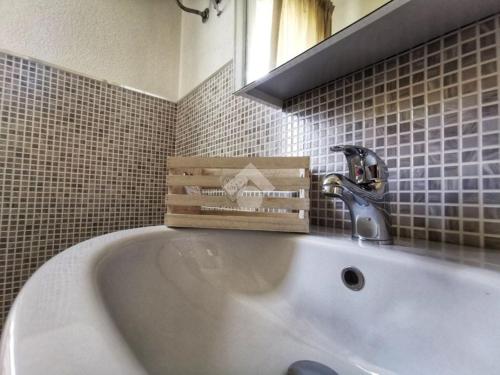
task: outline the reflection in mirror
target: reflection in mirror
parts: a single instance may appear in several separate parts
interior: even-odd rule
[[[288,61],[334,34],[357,21],[391,0],[249,0],[247,4],[247,28],[246,33],[247,41],[245,83],[249,83],[263,76],[276,67]]]

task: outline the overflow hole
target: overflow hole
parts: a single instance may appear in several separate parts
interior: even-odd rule
[[[345,286],[350,289],[356,291],[360,291],[363,287],[365,282],[364,277],[361,271],[354,267],[347,267],[342,270],[342,280]]]

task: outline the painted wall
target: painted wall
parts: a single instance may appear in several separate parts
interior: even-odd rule
[[[181,32],[179,98],[183,97],[234,57],[234,2],[238,0],[222,0],[221,5],[223,12],[221,16],[217,17],[212,6],[209,20],[203,24],[200,17],[195,15],[183,12]],[[209,5],[209,0],[185,0],[184,5],[202,10]]]
[[[179,65],[180,30],[181,24],[180,10],[174,0],[0,0],[0,49],[35,58],[84,74],[158,95],[173,101],[177,100]]]

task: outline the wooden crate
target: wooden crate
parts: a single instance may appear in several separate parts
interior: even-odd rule
[[[310,184],[309,157],[169,157],[167,161],[168,171],[167,184],[168,192],[166,197],[167,211],[164,224],[171,227],[189,227],[296,232],[309,233],[309,211],[310,207],[309,194]]]

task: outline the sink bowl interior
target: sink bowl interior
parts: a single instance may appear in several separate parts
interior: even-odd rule
[[[177,231],[145,240],[131,242],[110,251],[97,267],[97,286],[114,323],[138,359],[150,374],[285,374],[288,365],[298,360],[315,360],[342,374],[374,373],[379,374],[414,374],[429,373],[452,374],[477,372],[500,373],[500,366],[491,359],[497,358],[500,339],[500,323],[497,316],[491,312],[500,310],[499,278],[495,273],[382,249],[362,248],[315,237],[246,232],[202,231]],[[347,289],[341,278],[342,269],[354,265],[363,273],[366,283],[361,291]]]

